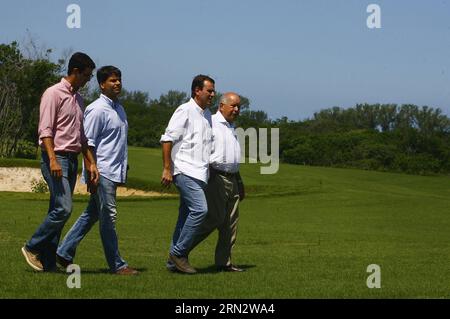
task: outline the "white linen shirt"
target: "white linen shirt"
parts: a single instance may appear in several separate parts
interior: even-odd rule
[[[213,138],[212,149],[210,159],[210,163],[212,167],[218,170],[230,173],[235,173],[239,171],[239,166],[241,155],[241,150],[239,142],[235,132],[234,125],[228,122],[218,110],[217,113],[212,116],[212,134]]]
[[[181,105],[176,109],[169,122],[164,134],[161,137],[160,142],[173,142],[171,154],[172,166],[172,174],[176,175],[181,173],[207,183],[209,162],[211,151],[212,134],[211,129],[211,112],[207,109],[203,110],[192,98],[186,103]]]

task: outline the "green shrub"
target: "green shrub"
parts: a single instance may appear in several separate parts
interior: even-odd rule
[[[28,141],[22,140],[21,139],[18,143],[17,148],[15,155],[16,158],[35,159],[37,158],[37,153],[35,144]]]
[[[47,183],[41,178],[42,179],[36,180],[38,179],[33,179],[31,183],[32,187],[32,191],[35,193],[45,193],[49,191]]]

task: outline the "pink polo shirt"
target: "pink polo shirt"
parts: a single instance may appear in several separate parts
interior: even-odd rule
[[[39,125],[38,129],[39,141],[39,145],[44,149],[42,138],[47,137],[53,137],[55,147],[54,151],[75,152],[79,153],[81,150],[81,144],[87,141],[84,134],[82,122],[83,120],[83,101],[81,95],[73,90],[72,86],[66,79],[62,78],[60,82],[48,88],[41,97]]]

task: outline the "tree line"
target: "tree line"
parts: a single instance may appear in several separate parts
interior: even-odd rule
[[[347,167],[375,170],[404,172],[416,174],[443,173],[450,173],[450,119],[439,110],[426,106],[420,107],[409,104],[402,105],[390,104],[359,104],[354,107],[346,109],[335,107],[323,110],[315,114],[312,119],[296,122],[290,122],[286,119],[279,120],[272,124],[280,127],[280,151],[282,160],[289,163],[326,166]]]
[[[350,108],[333,107],[316,113],[310,118],[294,122],[285,117],[272,121],[264,111],[251,109],[249,99],[242,95],[241,114],[236,124],[245,129],[249,128],[278,127],[280,131],[280,158],[282,162],[293,164],[357,168],[373,170],[406,172],[415,174],[450,173],[450,120],[440,109],[426,106],[387,104],[359,104]],[[56,63],[50,61],[50,50],[32,58],[23,56],[17,43],[8,44],[0,44],[0,157],[13,157],[36,158],[38,150],[37,143],[37,131],[40,98],[45,89],[58,81],[63,74],[65,61],[61,59]],[[126,110],[129,124],[129,145],[147,147],[160,147],[159,139],[176,107],[190,99],[189,93],[172,90],[152,100],[146,92],[124,90],[120,100]],[[99,94],[98,90],[86,88],[81,91],[86,105],[97,98]],[[213,113],[217,110],[220,93],[218,93],[211,109]]]

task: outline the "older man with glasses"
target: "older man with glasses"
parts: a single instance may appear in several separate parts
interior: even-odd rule
[[[231,252],[236,240],[239,215],[239,203],[244,199],[245,195],[244,185],[239,172],[239,167],[241,155],[241,148],[235,132],[234,123],[240,112],[240,98],[238,94],[229,92],[222,95],[219,104],[219,109],[212,117],[212,133],[213,139],[211,156],[210,157],[210,174],[207,187],[205,191],[208,207],[208,213],[203,223],[202,223],[191,247],[193,249],[216,229],[218,230],[218,237],[215,252],[215,265],[219,271],[240,272],[245,270],[238,267],[231,262]]]

